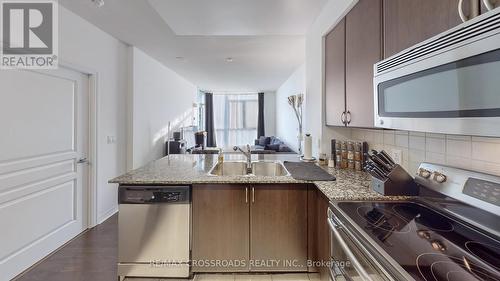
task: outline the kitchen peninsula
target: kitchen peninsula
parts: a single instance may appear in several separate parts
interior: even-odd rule
[[[400,200],[408,198],[381,196],[370,189],[370,179],[367,173],[323,167],[326,171],[336,177],[336,181],[310,181],[296,180],[291,175],[275,176],[218,176],[208,174],[218,162],[217,155],[172,155],[153,162],[114,179],[109,182],[120,184],[120,189],[138,186],[166,187],[189,186],[191,191],[191,264],[190,273],[207,272],[312,272],[329,270],[321,262],[329,261],[329,231],[327,223],[327,209],[330,201],[354,200]],[[296,155],[252,155],[252,162],[272,162],[297,161]],[[226,163],[246,160],[242,154],[229,154],[224,157]],[[241,261],[237,263],[209,263],[220,261]],[[200,261],[207,262],[200,265]],[[270,263],[263,261],[275,261]]]

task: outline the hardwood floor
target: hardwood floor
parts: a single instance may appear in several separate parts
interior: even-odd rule
[[[117,280],[117,271],[116,273],[118,237],[117,232],[118,215],[114,215],[103,223],[84,233],[23,274],[13,280],[20,281],[109,281]]]
[[[103,223],[88,231],[82,234],[30,269],[13,280],[18,281],[113,281],[117,280],[117,274],[116,270],[117,260],[118,232],[117,234],[118,215],[114,215]],[[319,280],[317,274],[259,274],[255,275],[239,274],[201,274],[194,277],[194,281],[219,281],[223,280],[254,281],[300,281]],[[162,279],[127,278],[126,281],[161,281]],[[164,279],[170,281],[173,279]]]

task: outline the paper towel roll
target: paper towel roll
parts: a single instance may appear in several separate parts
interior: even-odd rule
[[[310,160],[313,159],[312,154],[312,138],[310,134],[306,134],[304,140],[304,154],[303,158],[306,160]]]

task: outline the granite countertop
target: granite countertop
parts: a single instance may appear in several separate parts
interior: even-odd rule
[[[108,182],[126,185],[142,185],[198,184],[205,183],[232,183],[237,184],[260,183],[312,183],[331,200],[335,201],[348,200],[404,200],[410,198],[405,196],[383,196],[371,190],[370,185],[370,177],[367,173],[323,167],[326,171],[336,177],[337,181],[310,181],[296,180],[289,176],[211,176],[207,174],[217,161],[217,155],[197,155],[186,154],[182,155],[173,155],[152,162],[138,169],[129,172]],[[260,155],[252,155],[252,161],[298,161],[297,155],[293,154],[280,155],[278,154],[264,154]],[[240,154],[225,154],[225,161],[245,161],[244,156]]]

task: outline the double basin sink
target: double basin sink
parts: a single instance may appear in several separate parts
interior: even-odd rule
[[[247,171],[247,162],[239,161],[225,161],[221,163],[218,163],[209,171],[209,175],[216,176],[289,176],[290,174],[281,162],[261,161],[251,162],[251,171]]]

